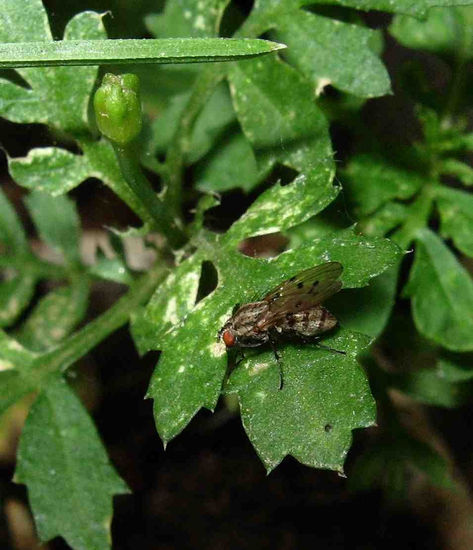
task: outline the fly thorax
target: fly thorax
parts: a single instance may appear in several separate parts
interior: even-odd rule
[[[266,314],[269,308],[267,302],[262,301],[260,302],[254,302],[246,304],[240,307],[233,317],[233,327],[238,336],[254,332],[256,323],[262,315]]]

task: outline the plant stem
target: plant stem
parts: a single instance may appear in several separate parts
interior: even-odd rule
[[[152,218],[156,229],[167,238],[172,248],[179,248],[186,242],[186,236],[182,229],[178,226],[178,222],[169,211],[154,191],[149,182],[143,173],[136,158],[136,157],[131,145],[122,145],[112,142],[120,167],[123,177],[131,189]]]
[[[185,109],[179,121],[178,127],[168,151],[166,159],[167,178],[166,183],[165,202],[173,215],[180,217],[181,213],[183,176],[185,156],[189,150],[190,134],[194,123],[198,115],[220,81],[224,75],[224,70],[222,65],[214,65],[204,68],[195,81],[192,92]]]
[[[60,371],[64,371],[87,353],[113,332],[129,321],[130,313],[140,305],[149,299],[157,286],[167,273],[167,268],[159,264],[134,283],[130,290],[105,312],[96,319],[90,322],[86,326],[63,341],[60,346],[42,356],[43,369],[39,368],[42,374]]]

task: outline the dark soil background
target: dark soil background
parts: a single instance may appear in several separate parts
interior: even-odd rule
[[[198,414],[189,427],[164,450],[154,428],[151,401],[143,399],[158,354],[139,359],[127,330],[123,328],[106,340],[75,368],[76,377],[70,380],[87,403],[115,466],[134,494],[116,497],[112,532],[115,550],[239,549],[331,549],[377,550],[402,549],[433,550],[446,547],[441,542],[436,520],[442,513],[441,508],[431,513],[416,508],[412,502],[390,504],[381,492],[349,493],[346,480],[335,473],[308,468],[288,458],[268,476],[244,432],[238,415],[233,415],[222,402],[214,415],[205,411]],[[101,11],[114,9],[112,31],[117,36],[142,36],[145,31],[139,16],[159,9],[158,3],[142,0],[137,2],[93,0],[87,2],[48,0],[45,4],[50,11],[53,25],[60,36],[65,21],[76,12],[86,8]],[[84,229],[98,229],[106,225],[124,226],[136,223],[134,216],[99,182],[90,180],[72,193],[78,203]],[[466,479],[472,480],[472,443],[469,429],[473,415],[471,406],[455,411],[430,410],[430,420],[448,444]],[[371,101],[364,109],[364,118],[374,133],[390,128],[390,139],[400,142],[410,139],[419,131],[412,119],[410,102],[395,96]],[[31,147],[51,144],[51,138],[43,127],[16,125],[0,119],[0,142],[12,156],[24,155]],[[15,465],[3,460],[0,464],[0,497],[4,503],[13,498],[26,502],[26,489],[10,482]],[[219,211],[217,225],[225,228],[253,199],[235,191]],[[99,285],[93,291],[90,318],[94,317],[114,301],[121,291],[119,287]],[[20,202],[23,191],[10,181],[4,157],[0,157],[0,183],[21,213],[30,232],[32,227]],[[332,129],[336,153],[342,161],[354,148],[354,136],[342,126],[335,125]],[[388,39],[384,58],[393,76],[402,60],[411,55]],[[347,461],[348,476],[354,458],[365,448],[376,428],[354,433],[354,443]],[[0,519],[0,548],[28,549],[10,536],[7,519]],[[389,18],[368,13],[367,20],[371,26],[385,25]],[[436,80],[442,81],[443,73],[430,58],[424,58]],[[47,548],[57,550],[69,547],[60,539],[48,543]],[[243,11],[249,7],[241,2]]]

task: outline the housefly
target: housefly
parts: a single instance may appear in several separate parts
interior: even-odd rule
[[[344,268],[339,262],[328,262],[300,272],[280,284],[258,301],[245,304],[238,307],[219,332],[219,336],[228,348],[251,348],[261,346],[269,343],[273,349],[280,368],[280,387],[282,387],[282,379],[280,359],[276,346],[277,339],[296,337],[306,340],[319,336],[334,328],[338,323],[334,315],[320,304],[341,289],[342,284],[339,278]],[[331,348],[325,348],[338,353],[345,353]]]

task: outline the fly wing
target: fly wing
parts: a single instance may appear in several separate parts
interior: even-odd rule
[[[283,282],[265,296],[262,300],[269,303],[269,311],[258,320],[257,325],[260,330],[267,329],[287,314],[306,310],[317,306],[341,289],[342,283],[338,279],[343,270],[343,266],[337,262],[329,262],[305,270]]]

